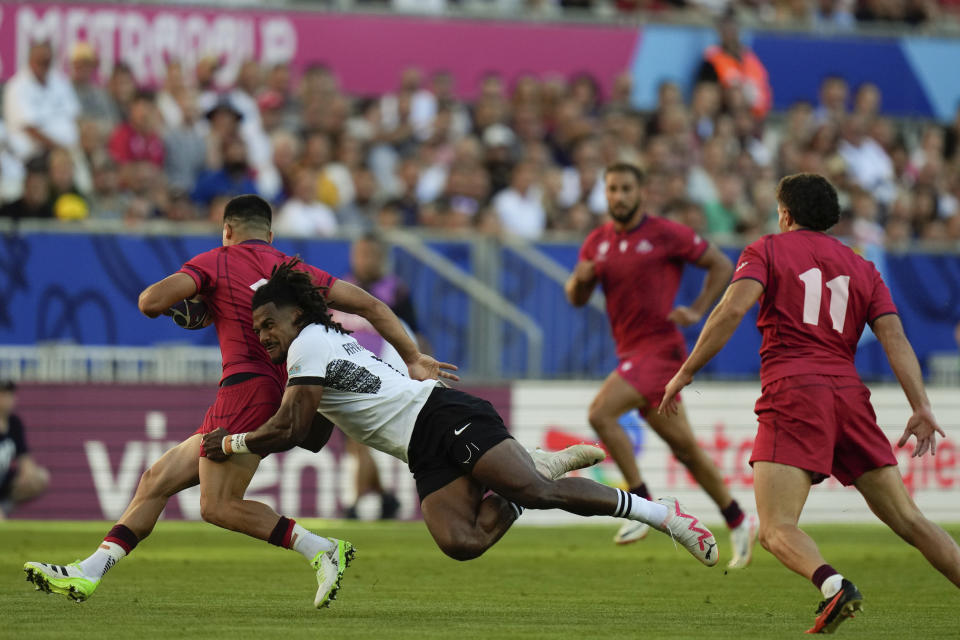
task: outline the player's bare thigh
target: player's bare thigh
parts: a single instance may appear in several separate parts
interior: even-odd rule
[[[773,462],[757,461],[753,463],[754,486],[755,498],[761,527],[768,527],[784,524],[795,525],[797,524],[811,487],[812,481],[810,472],[800,468]]]
[[[682,403],[678,403],[678,414],[660,414],[655,406],[641,409],[641,414],[653,430],[662,439],[675,451],[684,451],[696,446],[696,440]]]
[[[613,371],[606,378],[590,406],[590,414],[592,419],[596,417],[604,418],[611,417],[617,419],[626,412],[636,408],[643,411],[650,406],[647,400],[628,382],[616,371]]]
[[[870,508],[879,519],[898,532],[913,521],[922,516],[918,508],[905,487],[898,467],[893,465],[881,467],[865,472],[854,481],[854,485],[863,496]]]
[[[479,505],[483,497],[483,489],[477,481],[466,475],[457,478],[443,487],[427,495],[421,503],[421,510],[424,522],[438,546],[445,551],[454,547],[465,539],[469,539],[475,527]]]
[[[137,490],[138,494],[142,491],[149,495],[170,496],[184,489],[199,485],[199,453],[203,434],[195,433],[163,454],[143,475]]]

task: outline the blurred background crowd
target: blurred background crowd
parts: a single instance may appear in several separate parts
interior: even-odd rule
[[[668,14],[679,20],[720,14],[735,10],[741,19],[764,24],[802,28],[848,30],[858,26],[907,24],[917,27],[943,21],[956,21],[960,7],[958,0],[653,0],[356,0],[353,4],[363,7],[389,7],[395,10],[437,13],[452,9],[497,10],[501,12],[526,13],[555,16],[575,12],[581,15],[614,16],[629,16],[640,12],[662,16]],[[329,4],[344,4],[333,0]]]
[[[468,101],[460,99],[451,74],[406,69],[392,94],[345,95],[334,72],[318,63],[295,77],[288,64],[243,63],[232,87],[216,86],[214,78],[221,60],[207,56],[190,69],[170,59],[161,88],[138,87],[129,68],[118,63],[104,82],[97,81],[98,51],[81,41],[69,53],[69,75],[53,68],[53,43],[32,42],[27,62],[3,87],[3,117],[0,129],[0,218],[119,219],[134,226],[149,218],[216,223],[229,197],[255,191],[276,205],[275,230],[282,235],[327,236],[340,232],[400,227],[466,230],[536,239],[552,233],[582,236],[603,220],[606,208],[602,177],[605,165],[626,160],[647,172],[646,209],[677,219],[720,242],[743,243],[776,229],[775,186],[781,176],[800,171],[822,172],[839,188],[845,213],[837,232],[865,245],[899,247],[916,241],[955,245],[960,239],[960,109],[952,122],[896,120],[880,115],[883,96],[874,84],[851,86],[841,77],[823,78],[818,103],[796,103],[785,113],[772,113],[769,80],[760,60],[741,44],[734,12],[718,19],[719,44],[707,49],[688,98],[677,84],[663,83],[655,111],[641,112],[631,107],[631,77],[624,73],[605,96],[593,76],[522,76],[509,82],[493,71],[484,77],[479,95]],[[887,10],[896,5],[908,22],[914,12],[935,11],[935,2],[872,0],[859,4],[837,2],[749,4],[758,11],[843,11],[850,21],[872,12],[875,19],[894,19]],[[699,1],[692,4],[712,12],[724,6]],[[615,2],[624,9],[649,3]]]

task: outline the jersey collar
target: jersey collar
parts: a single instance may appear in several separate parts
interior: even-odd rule
[[[259,239],[250,239],[237,244],[245,245],[248,244],[255,244],[267,245],[271,244],[267,241]]]

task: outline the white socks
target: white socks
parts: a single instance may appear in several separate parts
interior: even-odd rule
[[[302,554],[308,561],[312,562],[318,553],[332,550],[336,548],[336,543],[327,538],[318,535],[311,532],[298,524],[294,524],[291,536],[291,548],[296,551]]]
[[[668,508],[661,504],[647,500],[636,495],[616,488],[618,495],[618,505],[612,515],[616,517],[625,518],[645,523],[658,528],[668,516]]]
[[[81,569],[85,575],[95,579],[99,579],[121,559],[127,555],[123,548],[118,544],[111,542],[104,541],[92,555],[79,563]]]
[[[841,589],[843,577],[841,574],[834,574],[826,579],[821,586],[821,591],[825,599],[828,599],[834,596]]]

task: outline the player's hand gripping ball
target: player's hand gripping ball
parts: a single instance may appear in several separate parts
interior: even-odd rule
[[[193,330],[201,329],[209,324],[208,319],[208,310],[207,306],[203,300],[198,298],[183,300],[171,306],[164,314],[172,317],[175,323],[184,329]]]

